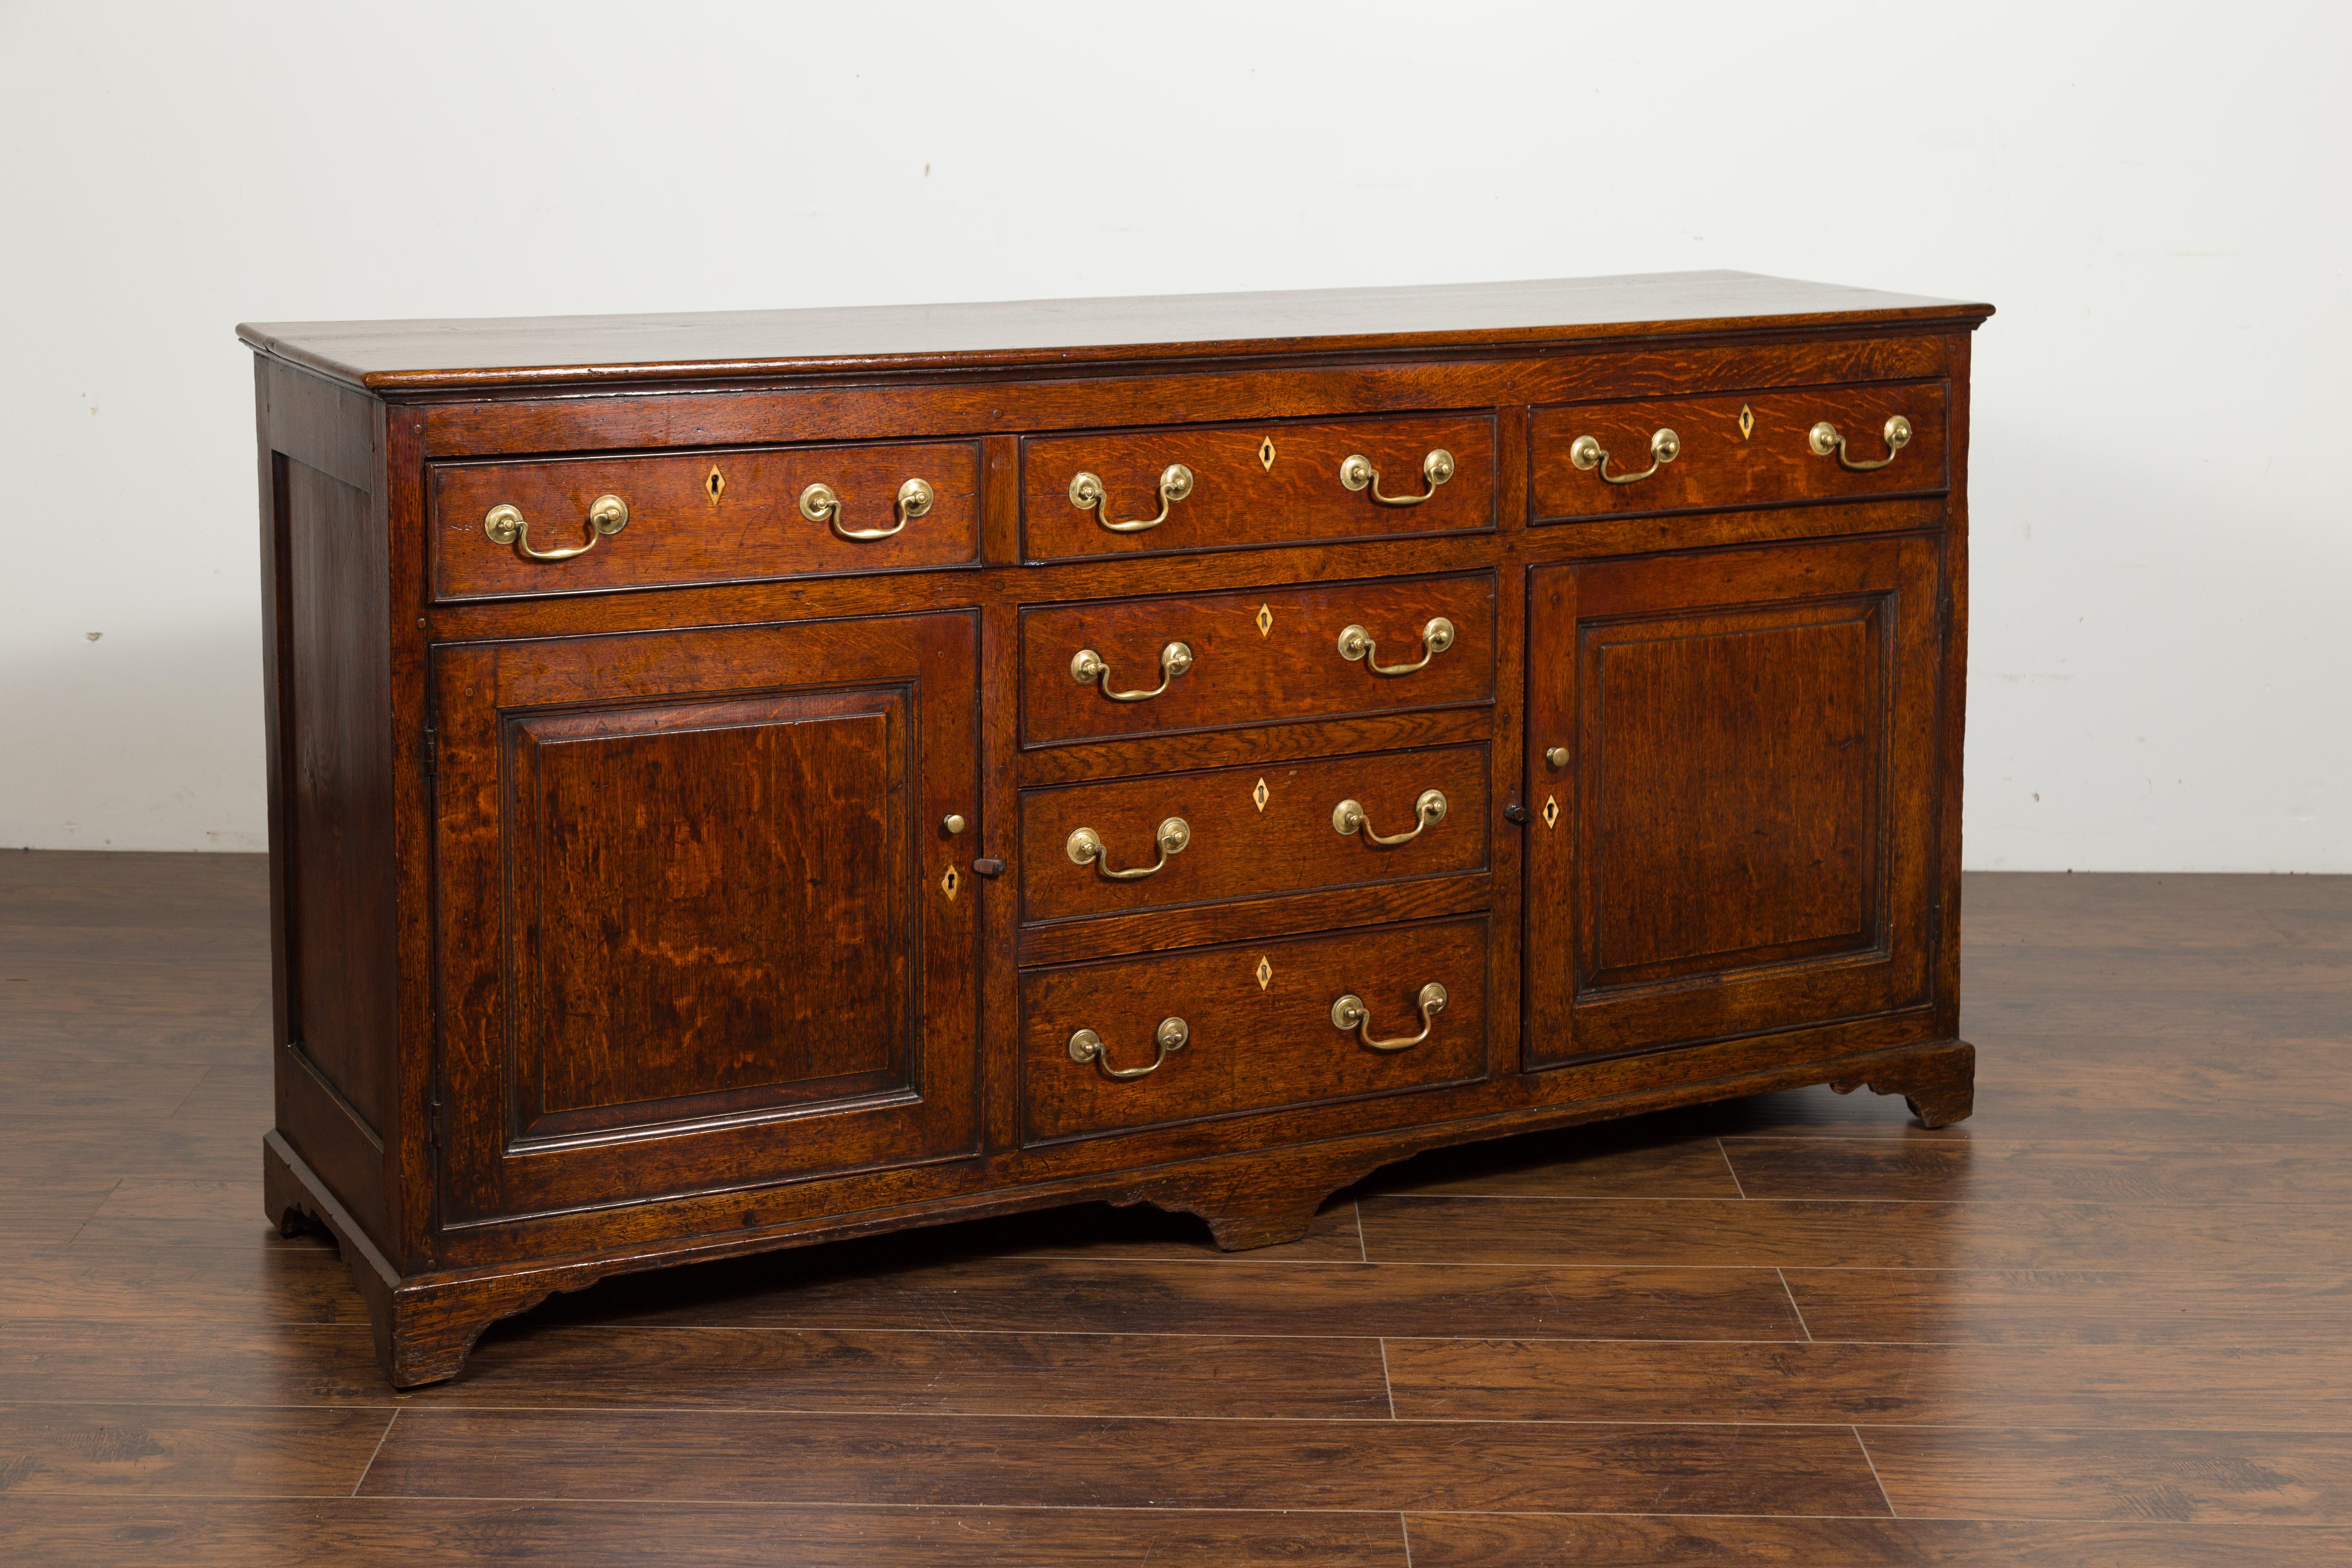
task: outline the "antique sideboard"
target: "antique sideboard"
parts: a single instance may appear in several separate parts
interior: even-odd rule
[[[448,1378],[488,1322],[610,1274],[987,1214],[1101,1199],[1194,1212],[1227,1248],[1295,1239],[1332,1191],[1431,1146],[1811,1083],[1904,1095],[1931,1127],[1969,1114],[1974,1052],[1956,1036],[1969,344],[1989,307],[1723,272],[1454,287],[705,315],[244,326],[257,357],[275,957],[276,1127],[262,1151],[269,1217],[331,1231],[368,1303],[393,1384]]]

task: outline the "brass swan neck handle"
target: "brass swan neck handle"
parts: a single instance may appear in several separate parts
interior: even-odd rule
[[[1402,845],[1415,839],[1429,826],[1444,819],[1448,804],[1443,792],[1433,788],[1423,791],[1414,802],[1415,826],[1407,831],[1384,837],[1371,830],[1363,805],[1353,798],[1342,800],[1333,810],[1331,820],[1334,830],[1344,837],[1360,835],[1371,844],[1385,847]]]
[[[1371,1037],[1369,1010],[1360,997],[1351,993],[1343,994],[1331,1005],[1330,1016],[1333,1025],[1343,1031],[1355,1031],[1363,1045],[1386,1053],[1407,1049],[1426,1040],[1433,1028],[1433,1018],[1447,1005],[1447,992],[1442,984],[1433,982],[1422,986],[1415,1000],[1423,1026],[1418,1033],[1409,1037],[1385,1040]]]
[[[629,510],[620,497],[610,493],[598,497],[588,509],[586,537],[581,544],[542,551],[533,547],[528,539],[529,524],[521,510],[508,502],[492,507],[484,517],[483,529],[486,536],[495,543],[514,546],[522,556],[534,561],[553,562],[570,559],[588,552],[603,538],[621,532],[629,521]]]
[[[933,489],[926,480],[918,478],[907,479],[898,489],[894,504],[894,525],[887,529],[846,530],[841,524],[842,503],[837,494],[828,486],[818,482],[805,487],[799,499],[798,510],[808,521],[827,522],[835,535],[851,542],[869,542],[890,538],[904,531],[908,522],[928,514],[936,500]]]
[[[1158,1069],[1173,1052],[1182,1049],[1189,1041],[1189,1026],[1183,1018],[1171,1016],[1161,1019],[1154,1034],[1157,1053],[1153,1061],[1147,1066],[1121,1069],[1109,1066],[1107,1050],[1097,1033],[1090,1028],[1079,1028],[1070,1036],[1066,1044],[1067,1054],[1076,1064],[1094,1064],[1106,1078],[1121,1082],[1145,1077]]]
[[[1423,651],[1421,658],[1410,664],[1382,666],[1376,659],[1377,643],[1361,625],[1350,624],[1340,632],[1337,646],[1341,657],[1352,662],[1361,661],[1377,676],[1391,677],[1410,674],[1427,666],[1433,658],[1452,646],[1456,631],[1451,620],[1435,616],[1423,627],[1420,637]]]

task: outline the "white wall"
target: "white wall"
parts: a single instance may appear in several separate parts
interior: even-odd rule
[[[249,848],[264,843],[251,379],[235,321],[678,310],[1465,280],[1723,266],[1997,302],[1977,354],[1974,624],[1967,832],[1972,867],[2352,871],[2352,556],[2341,453],[2352,426],[2347,318],[2347,10],[2323,4],[1756,5],[74,5],[0,2],[0,846]]]

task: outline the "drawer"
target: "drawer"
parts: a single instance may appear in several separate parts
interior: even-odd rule
[[[1531,414],[1529,506],[1537,522],[1669,510],[1738,508],[1939,492],[1948,489],[1946,385],[1929,384],[1845,386],[1540,408]],[[1890,452],[1885,427],[1895,417],[1908,421],[1909,439]],[[1654,463],[1659,447],[1679,443],[1673,456]],[[1832,433],[1817,439],[1814,432],[1826,425]]]
[[[1489,771],[1486,747],[1475,745],[1222,769],[1028,791],[1021,796],[1021,879],[1024,920],[1031,923],[1476,871],[1488,867]]]
[[[1113,431],[1025,439],[1022,445],[1024,549],[1026,558],[1037,561],[1484,530],[1492,527],[1495,510],[1494,418],[1488,413]]]
[[[1024,1138],[1033,1143],[1202,1118],[1384,1093],[1481,1077],[1487,1058],[1487,916],[1026,971],[1020,977]],[[1399,1045],[1424,1030],[1420,1004],[1433,984],[1444,994],[1418,1044]],[[1352,996],[1364,1013],[1347,1029],[1335,1022],[1335,1005]]]
[[[435,594],[439,600],[584,592],[963,564],[978,560],[980,448],[976,442],[868,444],[435,466],[430,479]],[[485,524],[499,507],[519,512],[524,527],[510,543],[490,536]],[[607,534],[590,520],[600,499],[610,496],[626,509],[619,529]],[[533,559],[525,552],[560,552],[593,541],[588,548],[562,559]]]
[[[1028,608],[1022,615],[1023,734],[1026,744],[1157,731],[1227,727],[1491,700],[1494,685],[1495,581],[1491,572],[1438,577],[1348,582],[1238,593],[1096,602]]]

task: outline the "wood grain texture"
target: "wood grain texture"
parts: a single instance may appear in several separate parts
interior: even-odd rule
[[[1021,997],[1024,1126],[1030,1140],[1040,1141],[1476,1078],[1488,1065],[1487,921],[1475,918],[1023,972]],[[1423,1032],[1416,995],[1433,982],[1447,992],[1444,1009],[1427,1018],[1426,1038],[1411,1047],[1379,1051],[1334,1024],[1331,1008],[1344,995],[1355,994],[1370,1010],[1372,1039],[1410,1040]],[[1149,1076],[1121,1081],[1072,1058],[1067,1042],[1080,1029],[1094,1029],[1114,1071],[1150,1068]],[[1190,1033],[1186,1045],[1162,1054],[1155,1033],[1168,1016],[1181,1016]]]
[[[1729,508],[1942,491],[1948,485],[1945,386],[1928,385],[1805,389],[1701,399],[1670,398],[1616,405],[1591,405],[1531,410],[1529,441],[1531,504],[1535,521],[1553,521],[1706,508]],[[1830,422],[1847,438],[1850,459],[1868,463],[1889,456],[1882,427],[1895,415],[1908,418],[1915,435],[1884,467],[1858,473],[1843,466],[1836,456],[1816,456],[1807,442],[1816,423]],[[1679,453],[1645,478],[1611,484],[1651,467],[1653,435],[1669,428],[1679,437]],[[1604,465],[1580,470],[1571,458],[1577,440],[1591,436],[1609,456]]]
[[[2158,1357],[2143,1346],[1857,1343],[1622,1343],[1398,1338],[1383,1341],[1390,1382],[1399,1418],[1540,1421],[1695,1419],[1747,1422],[1953,1427],[2084,1425],[2104,1427],[2338,1431],[2352,1391],[2352,1348],[2339,1335],[2311,1342],[2279,1341],[2256,1346],[2174,1347]]]
[[[2148,1521],[2035,1523],[1941,1520],[1783,1520],[1633,1519],[1412,1514],[1407,1520],[1414,1568],[1651,1568],[1656,1564],[1739,1564],[1746,1568],[1816,1568],[1826,1563],[1900,1565],[1904,1568],[2296,1568],[2352,1554],[2352,1532],[2339,1528]]]
[[[1496,525],[1495,417],[1481,415],[1098,432],[1022,442],[1024,555],[1030,561],[1214,550],[1318,540],[1364,539],[1486,530]],[[1139,531],[1118,531],[1106,523],[1133,523],[1159,515],[1160,477],[1171,463],[1181,463],[1194,475],[1190,493],[1168,505],[1166,521]],[[1072,500],[1071,485],[1078,472],[1096,473],[1108,500],[1104,507],[1081,509]],[[1381,476],[1378,483],[1352,491],[1341,480],[1342,465],[1352,456],[1364,456]],[[1433,488],[1422,471],[1426,459],[1440,450],[1454,460],[1451,477]],[[1427,497],[1418,504],[1386,506],[1371,499],[1375,492],[1393,498]]]
[[[431,549],[436,597],[442,600],[604,591],[834,573],[886,571],[976,563],[979,558],[980,452],[970,441],[719,450],[677,457],[604,457],[551,461],[435,465],[430,472]],[[525,542],[540,552],[576,546],[588,539],[588,510],[605,493],[617,494],[629,510],[626,527],[566,561],[534,561],[486,537],[484,519],[496,505],[516,505],[530,525]],[[803,490],[822,483],[838,499],[840,531],[902,530],[885,539],[851,540],[799,510]],[[933,500],[924,516],[902,520],[896,500],[902,485],[918,479],[929,485]]]
[[[1293,351],[1310,346],[1326,353],[1371,348],[1475,346],[1706,331],[1759,316],[1801,327],[1833,318],[1849,326],[1950,321],[1973,326],[1991,307],[1721,271],[1612,278],[1384,289],[646,316],[241,325],[238,335],[258,350],[372,388],[387,390],[730,376],[819,367],[1045,364]]]
[[[0,1473],[14,1496],[100,1494],[110,1497],[212,1496],[348,1496],[359,1483],[394,1415],[388,1408],[184,1409],[169,1405],[0,1404]]]
[[[1064,1568],[1407,1568],[1402,1534],[1394,1513],[1243,1513],[1156,1510],[1129,1511],[632,1502],[518,1502],[374,1498],[152,1503],[134,1499],[16,1498],[0,1492],[0,1528],[27,1563],[235,1563],[243,1568],[309,1568],[324,1560],[362,1568],[393,1568],[425,1556],[449,1568],[538,1563],[571,1568],[627,1568],[690,1552],[694,1563],[720,1568],[929,1568],[947,1563]]]
[[[1874,1466],[1897,1514],[2126,1521],[2155,1519],[2188,1522],[2352,1523],[2352,1434],[2276,1432],[1906,1430],[1874,1426],[1862,1429]]]
[[[1990,1032],[1979,1119],[1923,1131],[1895,1100],[1806,1089],[1423,1154],[1328,1205],[1296,1246],[1223,1258],[1199,1221],[1147,1209],[1062,1208],[611,1279],[493,1331],[466,1376],[401,1396],[385,1391],[350,1272],[318,1238],[278,1237],[252,1203],[251,1142],[271,1124],[265,882],[259,858],[0,855],[0,1213],[68,1215],[0,1236],[1,1541],[28,1563],[382,1562],[633,1561],[1382,1563],[1496,1563],[2095,1565],[2319,1563],[2349,1555],[2341,1381],[2352,1342],[2336,1150],[2352,1047],[2327,985],[2286,989],[2264,1039],[2215,1034],[2249,992],[2216,963],[2201,973],[2207,1001],[2157,1034]],[[2118,965],[2160,976],[2167,952],[2352,966],[2333,936],[2352,900],[2347,879],[1986,877],[1969,884],[1970,947],[2041,956],[2022,978],[2046,995]],[[1702,1513],[1611,1490],[1680,1457],[1698,1418],[1734,1418],[1754,1446],[1863,1436],[1893,1503],[1799,1487],[1797,1506],[1864,1513]],[[861,1447],[809,1473],[824,1496],[801,1502],[711,1501],[778,1451],[763,1438],[717,1468],[702,1494],[570,1501],[519,1493],[604,1479],[650,1430],[650,1476],[695,1468],[749,1402]],[[470,1497],[347,1498],[399,1405],[398,1422],[511,1420],[441,1471]],[[1385,1209],[1452,1205],[1443,1230],[1478,1241],[1481,1207],[1562,1262],[1381,1261]],[[886,1505],[877,1486],[1073,1492],[1113,1467],[1152,1493],[1074,1506]],[[581,1464],[509,1460],[582,1419]],[[1622,1449],[1545,1447],[1558,1435],[1664,1446],[1621,1471]],[[1758,1481],[1738,1454],[1694,1461],[1727,1489]],[[1084,1436],[1049,1449],[1024,1469],[1019,1445],[1038,1427]],[[1288,1398],[1318,1415],[1269,1422],[1249,1407]],[[956,1414],[1012,1397],[1047,1415]],[[1231,1428],[1249,1438],[1232,1455],[1201,1456]],[[525,1393],[536,1414],[483,1410]],[[1164,1505],[1219,1494],[1241,1509]],[[1202,1345],[1198,1366],[1158,1347]],[[493,1476],[518,1495],[478,1501]]]
[[[917,1425],[863,1415],[404,1410],[361,1489],[370,1496],[478,1496],[486,1466],[497,1468],[501,1495],[814,1501],[852,1496],[872,1502],[1104,1508],[1268,1508],[1279,1497],[1327,1508],[1565,1508],[1582,1512],[1654,1509],[1702,1513],[1883,1513],[1886,1509],[1851,1431],[1681,1426],[1618,1427],[1379,1422],[1153,1421],[932,1416]],[[1311,1482],[1301,1474],[1301,1451],[1314,1455]]]
[[[1271,593],[1176,597],[1026,609],[1022,616],[1022,693],[1024,742],[1030,745],[1151,731],[1168,732],[1491,701],[1495,692],[1495,578],[1479,576],[1349,582]],[[1141,691],[1160,684],[1166,648],[1180,642],[1192,653],[1192,664],[1150,700],[1115,701],[1106,691]],[[1423,658],[1423,631],[1438,617],[1453,625],[1452,644],[1412,673],[1382,677],[1369,666],[1402,669]],[[1340,634],[1349,626],[1361,626],[1375,645],[1370,657],[1351,661],[1338,649]],[[1084,686],[1073,679],[1072,658],[1087,648],[1096,651],[1110,673]]]
[[[1347,887],[1485,870],[1489,866],[1489,765],[1486,747],[1335,757],[1273,765],[1161,774],[1138,780],[1024,792],[1021,802],[1020,880],[1024,920],[1038,922],[1230,900],[1302,889]],[[1370,834],[1393,837],[1415,829],[1417,802],[1429,788],[1441,791],[1444,812],[1408,843],[1382,846],[1362,833],[1341,835],[1333,825],[1334,809],[1351,798],[1361,804]],[[1105,873],[1150,867],[1159,858],[1153,834],[1170,816],[1187,823],[1191,841],[1148,878],[1122,881]],[[1089,826],[1109,851],[1106,863],[1076,864],[1066,851],[1072,833]]]
[[[1978,1205],[1854,1201],[1536,1199],[1489,1202],[1444,1196],[1382,1196],[1361,1203],[1368,1257],[1391,1261],[1622,1265],[1701,1258],[1726,1266],[1811,1268],[1895,1266],[1923,1268],[2121,1268],[2157,1255],[2177,1268],[2266,1271],[2300,1266],[2343,1267],[2352,1263],[2352,1237],[2315,1232],[2301,1209],[2252,1205],[2182,1205],[2031,1203]]]

